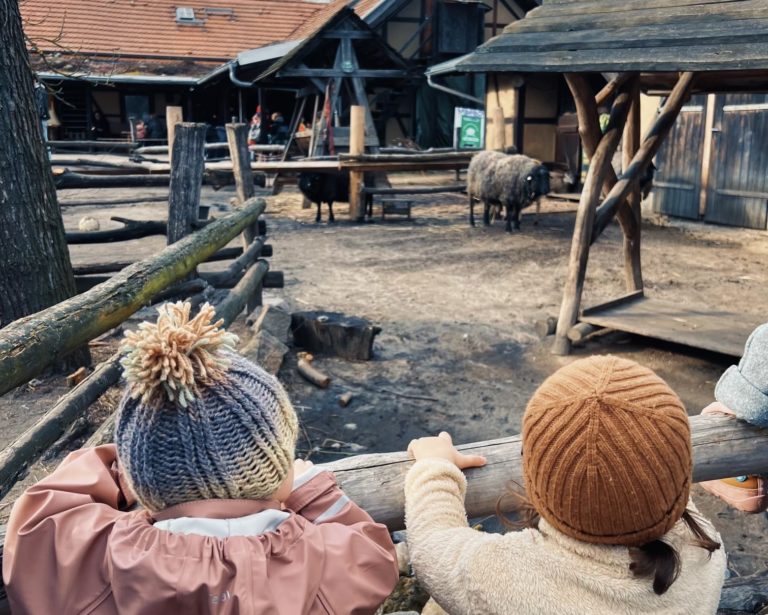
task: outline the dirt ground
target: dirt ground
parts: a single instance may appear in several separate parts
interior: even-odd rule
[[[266,300],[292,310],[327,310],[362,317],[381,327],[372,362],[353,362],[318,356],[315,364],[334,378],[329,390],[318,390],[297,376],[295,355],[290,353],[280,375],[295,403],[304,427],[299,447],[302,454],[320,462],[345,455],[403,449],[410,439],[448,429],[458,443],[492,438],[518,432],[526,401],[544,377],[578,356],[608,352],[628,356],[656,370],[678,392],[693,415],[711,401],[715,382],[732,359],[622,334],[606,334],[564,358],[550,354],[551,338],[539,339],[533,323],[559,311],[576,204],[546,204],[538,225],[533,224],[534,214],[524,215],[521,231],[508,236],[500,222],[489,228],[469,228],[465,198],[460,195],[429,195],[415,199],[412,222],[395,217],[382,221],[377,208],[373,223],[349,224],[344,203],[336,207],[337,224],[314,224],[314,209],[302,209],[300,195],[289,191],[270,199],[267,214],[269,241],[275,248],[270,268],[285,272],[285,289],[265,292]],[[648,215],[643,225],[643,266],[647,295],[699,307],[723,308],[764,318],[768,309],[768,236],[763,232],[657,220]],[[747,518],[724,507],[717,500],[697,490],[696,501],[723,534],[735,574],[747,574],[768,568],[768,546],[763,539],[768,528],[765,514]],[[61,377],[49,377],[0,398],[1,444],[5,446],[50,407],[64,390]],[[620,229],[611,225],[592,252],[586,284],[585,305],[607,300],[625,292]],[[86,190],[61,192],[66,227],[73,230],[82,216],[94,216],[105,229],[114,215],[140,219],[161,219],[165,214],[163,203],[105,207],[67,207],[65,201],[163,194],[158,190]],[[152,254],[164,245],[163,237],[118,244],[71,247],[74,264],[111,259],[133,259]],[[233,192],[203,189],[203,203],[212,205],[212,216],[224,215]],[[433,176],[410,176],[399,180],[415,183],[440,181]],[[339,407],[338,396],[347,390],[355,396],[347,408]],[[0,506],[0,515],[6,516],[13,491]]]

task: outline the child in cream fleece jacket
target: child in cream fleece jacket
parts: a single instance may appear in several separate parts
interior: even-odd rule
[[[542,518],[536,527],[501,535],[480,533],[468,527],[464,503],[466,481],[461,469],[485,465],[483,457],[462,455],[453,447],[449,434],[412,441],[409,451],[416,461],[405,479],[406,522],[411,560],[418,579],[441,607],[451,615],[622,614],[706,615],[716,613],[727,560],[714,529],[690,504],[691,453],[690,434],[683,405],[659,377],[633,362],[610,357],[575,362],[545,382],[529,403],[523,426],[524,478],[529,499]],[[641,570],[637,567],[650,550],[674,566],[673,550],[680,559],[677,577],[664,572],[664,565]],[[698,542],[691,529],[691,518],[706,539]]]

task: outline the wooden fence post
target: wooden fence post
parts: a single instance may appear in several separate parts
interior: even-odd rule
[[[244,124],[226,124],[227,139],[233,168],[233,172],[239,204],[243,203],[254,196],[255,191],[250,161],[250,155],[247,143],[248,127]],[[254,226],[245,229],[243,233],[243,245],[246,250],[258,233]]]
[[[183,123],[177,126],[172,152],[169,194],[169,205],[167,243],[172,244],[192,232],[194,223],[198,221],[200,197],[204,168],[204,145],[206,128],[205,124]]]
[[[168,142],[168,147],[169,163],[172,159],[172,150],[175,137],[176,125],[183,122],[183,109],[179,106],[168,106],[166,109],[166,119]]]
[[[363,155],[365,146],[365,120],[366,116],[364,107],[359,105],[351,105],[350,136],[350,156]],[[359,171],[350,171],[349,202],[349,215],[351,220],[356,221],[363,221],[365,214],[364,202],[361,196],[361,190],[363,183],[363,173]]]

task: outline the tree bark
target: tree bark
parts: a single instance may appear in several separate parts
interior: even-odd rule
[[[0,0],[0,132],[0,246],[0,328],[20,318],[39,311],[73,296],[75,292],[75,284],[51,170],[43,142],[41,120],[35,98],[32,73],[22,31],[22,23],[17,0]],[[76,362],[86,362],[88,358],[86,349]]]

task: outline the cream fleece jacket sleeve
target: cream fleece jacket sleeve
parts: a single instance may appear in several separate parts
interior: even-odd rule
[[[452,613],[470,613],[477,600],[470,595],[470,584],[468,580],[471,575],[472,562],[480,551],[490,548],[496,536],[482,533],[468,527],[464,503],[466,480],[462,472],[453,464],[445,460],[435,459],[425,459],[416,462],[408,472],[405,483],[406,515],[406,524],[411,561],[419,581],[443,608]]]

